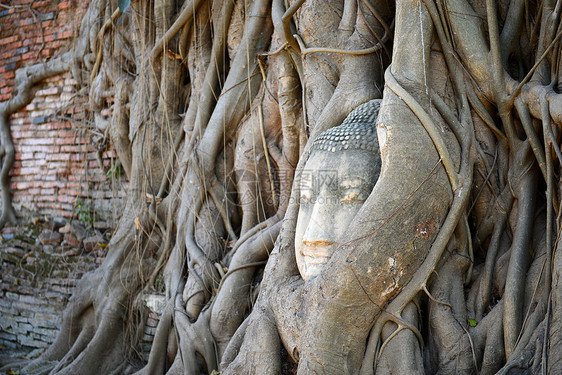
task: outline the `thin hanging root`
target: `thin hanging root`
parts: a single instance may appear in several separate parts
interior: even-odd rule
[[[488,186],[490,190],[491,191],[495,191],[494,190],[492,186],[489,182],[498,158],[498,152],[497,148],[496,148],[492,165],[489,168],[489,170],[486,176],[483,175],[483,172],[479,171],[482,176],[484,179],[476,195],[473,199],[473,202],[469,209],[468,208],[467,214],[471,213],[480,195],[486,186]]]
[[[554,202],[554,191],[553,184],[554,176],[552,155],[550,151],[548,135],[549,133],[547,129],[551,129],[551,121],[548,102],[546,99],[546,90],[543,90],[539,98],[543,128],[543,133],[546,162],[546,173],[545,180],[547,184],[546,198],[547,200],[546,235],[546,275],[545,282],[548,287],[548,292],[550,295],[550,290],[552,278],[552,236],[554,220],[553,219],[553,207],[557,207]]]
[[[425,292],[429,299],[438,304],[448,307],[452,310],[453,308],[451,304],[441,301],[440,301],[434,298],[427,288],[428,287],[424,284],[422,288],[423,291]]]
[[[294,36],[298,43],[301,51],[301,55],[305,56],[312,53],[335,53],[347,55],[358,56],[370,54],[377,52],[382,49],[383,45],[382,43],[377,43],[375,46],[363,49],[357,50],[345,50],[333,48],[313,47],[309,48],[305,47],[304,43],[299,35],[295,34]]]
[[[515,345],[517,347],[523,337],[524,332],[527,327],[529,320],[531,316],[533,307],[537,307],[531,302],[528,307],[522,324],[522,328]],[[537,294],[538,289],[541,284],[541,280],[542,276],[545,271],[545,268],[548,260],[546,258],[542,265],[539,275],[536,280],[535,286],[530,301],[534,301]],[[548,287],[550,290],[550,285]]]
[[[503,313],[503,327],[506,358],[510,357],[522,327],[523,315],[521,310],[524,303],[524,290],[526,275],[530,257],[528,251],[530,245],[532,233],[536,192],[537,188],[536,183],[536,171],[532,168],[533,160],[527,165],[523,165],[524,170],[518,182],[510,182],[518,184],[515,188],[518,205],[518,216],[511,248],[511,254],[506,279],[506,285],[503,297],[505,301]],[[525,147],[521,148],[518,153],[522,152],[526,157],[532,153],[527,143]]]
[[[478,98],[476,94],[472,85],[467,85],[468,89],[467,90],[467,96],[469,101],[471,105],[479,116],[498,139],[506,140],[506,136],[496,127],[494,121],[488,112],[487,112],[482,103]]]
[[[153,286],[162,268],[167,262],[173,249],[173,247],[168,245],[164,247],[164,251],[163,252],[159,258],[156,266],[155,266],[153,271],[149,278],[147,285],[148,286]],[[169,241],[164,241],[167,242]]]
[[[551,147],[553,147],[554,150],[557,157],[560,163],[561,162],[562,164],[562,153],[553,133],[552,128],[549,123],[549,126],[545,126],[543,131],[547,134],[549,143]]]
[[[488,248],[485,261],[484,268],[480,277],[481,281],[476,298],[476,318],[481,319],[484,313],[484,311],[489,305],[492,292],[493,282],[493,273],[500,245],[501,237],[504,231],[508,215],[511,210],[506,211],[501,210],[501,206],[498,202],[500,198],[507,195],[508,202],[507,206],[511,207],[513,198],[506,188],[506,195],[502,193],[495,203],[500,209],[497,210],[499,216],[495,221],[494,227]]]
[[[174,227],[172,222],[174,218],[173,211],[174,204],[170,203],[171,195],[169,199],[168,197],[167,206],[166,225],[164,235],[164,245],[161,247],[163,251],[148,281],[147,286],[151,286],[154,285],[156,279],[162,268],[167,262],[173,250],[172,241],[172,232]],[[181,180],[183,180],[183,171],[181,171]]]
[[[165,34],[155,44],[151,52],[151,57],[153,64],[157,61],[156,60],[161,53],[165,47],[171,40],[182,28],[189,29],[191,25],[191,22],[194,18],[195,13],[201,4],[203,0],[192,0],[186,5],[171,27],[167,30]]]
[[[216,184],[209,184],[212,185],[208,187],[209,194],[213,200],[218,211],[223,221],[226,230],[231,241],[236,241],[238,238],[234,230],[228,213],[226,207],[234,207],[235,205],[229,198],[227,191],[224,187],[220,182],[216,181]],[[213,180],[216,180],[216,178],[213,174]],[[217,190],[222,190],[219,192],[215,191]],[[215,186],[218,189],[214,189]]]
[[[463,221],[465,229],[467,244],[468,255],[470,259],[470,263],[469,267],[465,276],[465,285],[469,285],[468,284],[472,278],[473,269],[474,265],[474,253],[471,233],[467,215],[465,212],[463,215]]]
[[[441,158],[451,185],[453,192],[456,192],[459,187],[459,179],[451,157],[448,151],[446,144],[434,122],[420,104],[397,82],[389,68],[385,71],[385,81],[387,86],[398,96],[404,101],[420,121],[433,142]]]
[[[378,352],[376,356],[377,363],[382,353],[384,348],[392,338],[402,330],[404,329],[408,329],[414,333],[417,338],[420,345],[423,349],[424,344],[423,337],[417,328],[413,326],[402,318],[401,315],[402,310],[398,311],[394,313],[384,310],[374,326],[373,327],[369,339],[369,345],[371,342],[371,337],[375,337],[378,339],[374,342],[378,342],[382,334],[382,329],[387,323],[391,322],[397,325],[397,329],[380,345],[377,349]],[[372,359],[374,355],[370,355],[369,358]],[[413,299],[409,302],[412,302],[416,299]],[[368,347],[367,351],[369,351]],[[366,354],[365,358],[367,358]]]
[[[384,20],[376,10],[376,9],[370,1],[371,0],[363,0],[363,1],[369,10],[381,25],[384,28],[385,32],[389,37],[392,41],[393,37],[392,32],[390,28]]]
[[[464,325],[465,324],[461,324],[455,317],[455,319],[459,325],[464,331],[466,333],[466,337],[468,338],[471,348],[471,351],[473,363],[475,369],[478,369],[478,362],[477,362],[475,350],[473,341],[469,331],[467,329]]]
[[[194,265],[199,265],[203,272],[208,272],[211,274],[207,279],[213,280],[218,279],[218,275],[215,271],[215,267],[210,262],[199,246],[195,243],[195,227],[196,217],[203,204],[204,196],[204,192],[200,191],[196,196],[189,213],[186,225],[186,229],[185,244],[188,255],[188,266],[190,273],[200,281],[205,289],[210,290],[209,286],[201,278],[194,269]]]
[[[258,116],[260,127],[260,133],[265,157],[268,171],[268,174],[273,202],[274,207],[277,207],[277,201],[275,192],[275,188],[273,180],[272,169],[268,149],[264,132],[263,114],[261,102],[258,106]],[[265,91],[265,86],[263,86],[263,87]]]
[[[232,269],[229,269],[227,273],[226,274],[222,273],[222,277],[218,288],[216,289],[220,290],[226,279],[234,273],[243,269],[252,268],[266,265],[268,261],[257,261],[259,262],[254,262],[242,265]]]
[[[530,144],[543,176],[547,182],[547,176],[545,154],[545,148],[543,148],[542,144],[533,128],[531,117],[528,109],[526,105],[522,102],[521,98],[515,99],[515,106],[517,110],[518,114]]]
[[[410,329],[416,336],[421,347],[423,348],[424,344],[422,336],[418,329],[414,327],[400,317],[403,308],[391,313],[388,309],[383,310],[370,332],[360,373],[362,375],[373,374],[373,370],[375,365],[375,358],[377,363],[378,362],[386,344],[398,333],[397,331],[404,329]],[[395,323],[398,327],[380,346],[379,343],[384,325],[390,322]],[[415,302],[415,298],[403,305],[405,309],[406,304],[413,301],[417,307],[417,302]]]
[[[500,99],[506,94],[504,84],[503,86],[504,78],[504,72],[501,57],[500,36],[497,12],[497,6],[494,0],[486,0],[486,9],[488,25],[489,47],[491,56],[492,70],[491,78],[492,78],[495,89],[492,90],[497,98],[496,102],[500,103]]]
[[[377,363],[378,362],[384,350],[387,345],[396,335],[402,331],[407,329],[413,332],[418,339],[420,343],[420,347],[423,347],[423,340],[421,334],[418,329],[414,327],[406,322],[402,320],[401,323],[395,323],[398,324],[398,328],[382,343],[376,358]]]
[[[365,17],[365,13],[363,9],[359,6],[360,14],[364,23],[367,27],[376,40],[377,44],[380,44],[389,60],[390,60],[392,59],[392,55],[385,44],[384,37],[385,39],[386,31],[383,35],[383,36],[382,40],[373,29]],[[391,23],[391,28],[394,28],[394,19],[392,25]]]
[[[223,277],[224,279],[225,273],[223,268],[220,264],[216,262],[215,261],[214,265],[218,272],[222,281]]]
[[[169,181],[170,181],[172,177],[172,173],[174,162],[180,147],[182,143],[185,139],[185,133],[182,126],[180,129],[180,134],[178,134],[176,139],[174,143],[173,149],[168,158],[165,169],[159,189],[157,195],[158,198],[163,198],[165,192],[169,185]]]
[[[226,35],[229,26],[234,5],[234,0],[226,0],[222,5],[220,21],[218,26],[215,31],[217,36],[213,40],[209,65],[205,74],[204,81],[197,106],[197,110],[195,124],[188,145],[185,149],[185,154],[196,156],[197,152],[193,152],[196,142],[202,138],[210,118],[213,111],[213,107],[217,100],[217,95],[215,91],[219,83],[219,77],[223,72],[224,67],[222,63],[225,55]],[[191,165],[197,165],[193,161]]]
[[[508,100],[509,100],[509,108],[512,107],[521,90],[525,83],[527,83],[532,77],[535,71],[550,52],[553,47],[555,46],[562,35],[562,31],[561,30],[550,44],[541,57],[535,62],[534,66],[530,69],[528,73],[515,89]]]
[[[116,8],[110,18],[106,20],[104,24],[99,31],[96,40],[96,44],[94,48],[96,51],[96,58],[95,63],[90,76],[90,84],[92,84],[99,71],[103,57],[103,39],[110,26],[112,26],[115,21],[121,14],[120,9]]]
[[[232,258],[236,253],[239,248],[248,240],[261,230],[267,227],[272,226],[279,222],[281,220],[279,215],[275,213],[275,215],[257,224],[253,227],[244,233],[235,243],[235,244],[229,252],[228,257]]]
[[[290,6],[282,16],[282,21],[283,31],[285,38],[286,42],[298,53],[300,53],[300,47],[292,34],[290,25],[292,17],[302,5],[306,0],[298,0]]]
[[[546,374],[546,369],[548,369],[548,351],[549,341],[550,323],[552,311],[551,300],[552,302],[552,291],[549,292],[548,299],[547,310],[545,320],[546,318],[545,334],[544,332],[542,351],[542,358],[543,374]]]

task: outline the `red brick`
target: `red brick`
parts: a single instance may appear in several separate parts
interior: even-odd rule
[[[70,38],[74,35],[73,34],[72,30],[69,30],[62,32],[58,34],[58,38],[61,39],[65,39]]]
[[[52,153],[60,151],[58,146],[43,146],[45,145],[39,146],[29,146],[25,145],[27,146],[21,146],[21,152],[39,152]]]
[[[40,173],[41,172],[41,168],[22,168],[20,173],[19,174],[23,175],[27,175],[34,174],[35,175]]]
[[[49,0],[44,0],[42,1],[33,1],[33,3],[32,8],[36,9],[37,8],[48,6],[51,1]]]
[[[71,6],[71,1],[63,1],[58,4],[58,9],[60,10],[65,9]]]
[[[0,55],[0,60],[3,60],[8,59],[16,55],[16,50],[10,50],[5,52],[1,54]]]
[[[62,91],[61,87],[55,86],[54,87],[50,87],[37,91],[35,95],[38,96],[54,95],[58,94]]]
[[[5,48],[8,49],[16,49],[22,47],[22,41],[19,41],[12,43],[6,46]]]
[[[7,44],[12,43],[18,40],[18,35],[13,35],[13,36],[1,39],[0,40],[0,45],[4,45]]]
[[[34,20],[32,17],[27,17],[29,18],[21,19],[18,22],[20,26],[24,26],[34,24],[35,21]]]
[[[15,156],[15,160],[27,160],[35,158],[33,153],[17,153]]]
[[[70,123],[57,122],[53,122],[51,123],[47,123],[42,125],[45,129],[50,130],[66,129],[70,129],[71,127]]]
[[[57,153],[53,154],[47,155],[46,160],[51,161],[70,161],[70,158],[71,154],[65,153]],[[52,165],[49,166],[52,167]]]
[[[76,197],[74,197],[69,194],[70,195],[60,195],[57,197],[59,202],[68,203],[73,203],[76,201]]]
[[[43,29],[52,27],[54,26],[54,22],[50,20],[46,21],[43,21],[41,24],[41,26]]]
[[[38,52],[36,51],[33,51],[26,53],[22,55],[22,59],[26,60],[33,59],[37,58],[38,56]],[[1,54],[0,57],[1,58],[2,58]]]
[[[54,202],[58,199],[57,198],[54,194],[54,188],[52,194],[47,194],[42,191],[41,194],[40,198],[39,196],[39,201],[48,202]]]
[[[32,138],[28,139],[25,141],[25,145],[52,145],[53,143],[51,139],[48,139],[36,137],[37,138]],[[56,146],[53,150],[53,152],[59,151],[59,148],[57,147]],[[38,151],[42,151],[40,150],[35,150]],[[23,143],[22,141],[22,145],[24,145]]]

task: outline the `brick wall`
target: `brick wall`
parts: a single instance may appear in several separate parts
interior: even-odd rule
[[[94,118],[89,111],[85,94],[80,94],[76,83],[68,73],[46,79],[40,84],[32,102],[11,117],[11,128],[16,153],[11,175],[11,186],[14,206],[19,216],[31,216],[73,218],[81,220],[84,225],[93,220],[95,228],[113,227],[119,218],[125,195],[126,181],[111,168],[116,162],[116,152],[109,146],[101,148],[101,169],[97,149],[92,143],[98,136],[89,127]],[[81,243],[72,249],[66,239],[53,245],[41,245],[41,239],[37,237],[44,229],[32,224],[0,230],[0,349],[35,349],[39,352],[53,342],[60,327],[62,312],[78,281],[84,273],[96,269],[105,257],[105,246],[89,250]],[[0,13],[0,102],[11,99],[13,93],[15,72],[18,68],[46,61],[69,49],[78,32],[81,20],[90,1],[66,1],[0,0]],[[154,306],[163,297],[154,295],[148,304],[151,309],[142,341],[143,357],[147,358],[159,315]]]
[[[19,216],[45,215],[51,217],[65,217],[80,216],[101,226],[114,226],[123,203],[125,181],[118,174],[106,172],[116,163],[116,153],[109,147],[103,149],[100,156],[103,168],[99,165],[96,148],[92,141],[95,136],[89,128],[93,115],[88,111],[87,100],[84,94],[80,95],[75,82],[68,73],[46,79],[40,86],[32,102],[22,110],[14,114],[11,120],[12,132],[16,153],[14,165],[11,172],[11,184],[14,206]],[[11,0],[5,7],[0,6],[0,102],[12,97],[16,69],[45,61],[69,49],[78,30],[89,1],[23,0]]]
[[[0,254],[1,263],[0,292],[0,349],[43,349],[53,342],[61,326],[62,313],[78,281],[83,274],[96,268],[102,262],[106,252],[101,248],[87,253],[82,249],[70,252],[66,247],[42,246],[35,241],[42,228],[32,224],[16,228],[5,228],[1,239]]]
[[[62,226],[61,222],[56,223],[37,220],[36,223],[4,228],[0,231],[0,351],[25,350],[33,357],[40,353],[54,341],[61,327],[62,315],[69,299],[83,274],[96,268],[102,263],[106,255],[109,232],[104,235],[93,229],[87,230],[79,224],[75,223]],[[145,303],[148,315],[140,345],[141,357],[147,361],[161,313],[165,304],[164,295],[145,295]],[[86,238],[77,242],[68,240],[67,236],[82,231],[84,236],[90,235],[97,240],[93,243]],[[61,235],[54,239],[52,233],[66,233],[64,242]]]

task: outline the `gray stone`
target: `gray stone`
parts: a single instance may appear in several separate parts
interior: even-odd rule
[[[60,233],[47,229],[45,229],[39,236],[39,242],[43,245],[59,245],[62,239],[62,235]]]
[[[33,330],[33,326],[31,324],[27,323],[18,323],[18,330],[20,333],[24,333],[24,334],[32,331]]]
[[[12,317],[8,317],[3,314],[2,313],[3,317],[4,318],[0,319],[0,327],[3,331],[7,331],[9,327],[15,327],[17,323],[16,324],[16,320]]]
[[[57,326],[59,322],[59,317],[54,315],[41,313],[37,312],[35,315],[34,320],[35,324],[39,327],[50,328],[57,328]]]
[[[12,341],[16,341],[17,336],[16,335],[11,333],[5,332],[0,331],[0,338],[5,340]]]

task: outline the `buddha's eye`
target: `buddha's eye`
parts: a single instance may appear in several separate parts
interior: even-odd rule
[[[311,203],[312,201],[312,190],[306,189],[302,190],[301,191],[301,203]]]
[[[360,189],[356,188],[350,188],[345,190],[344,190],[342,195],[341,196],[340,203],[361,203],[365,201]]]

